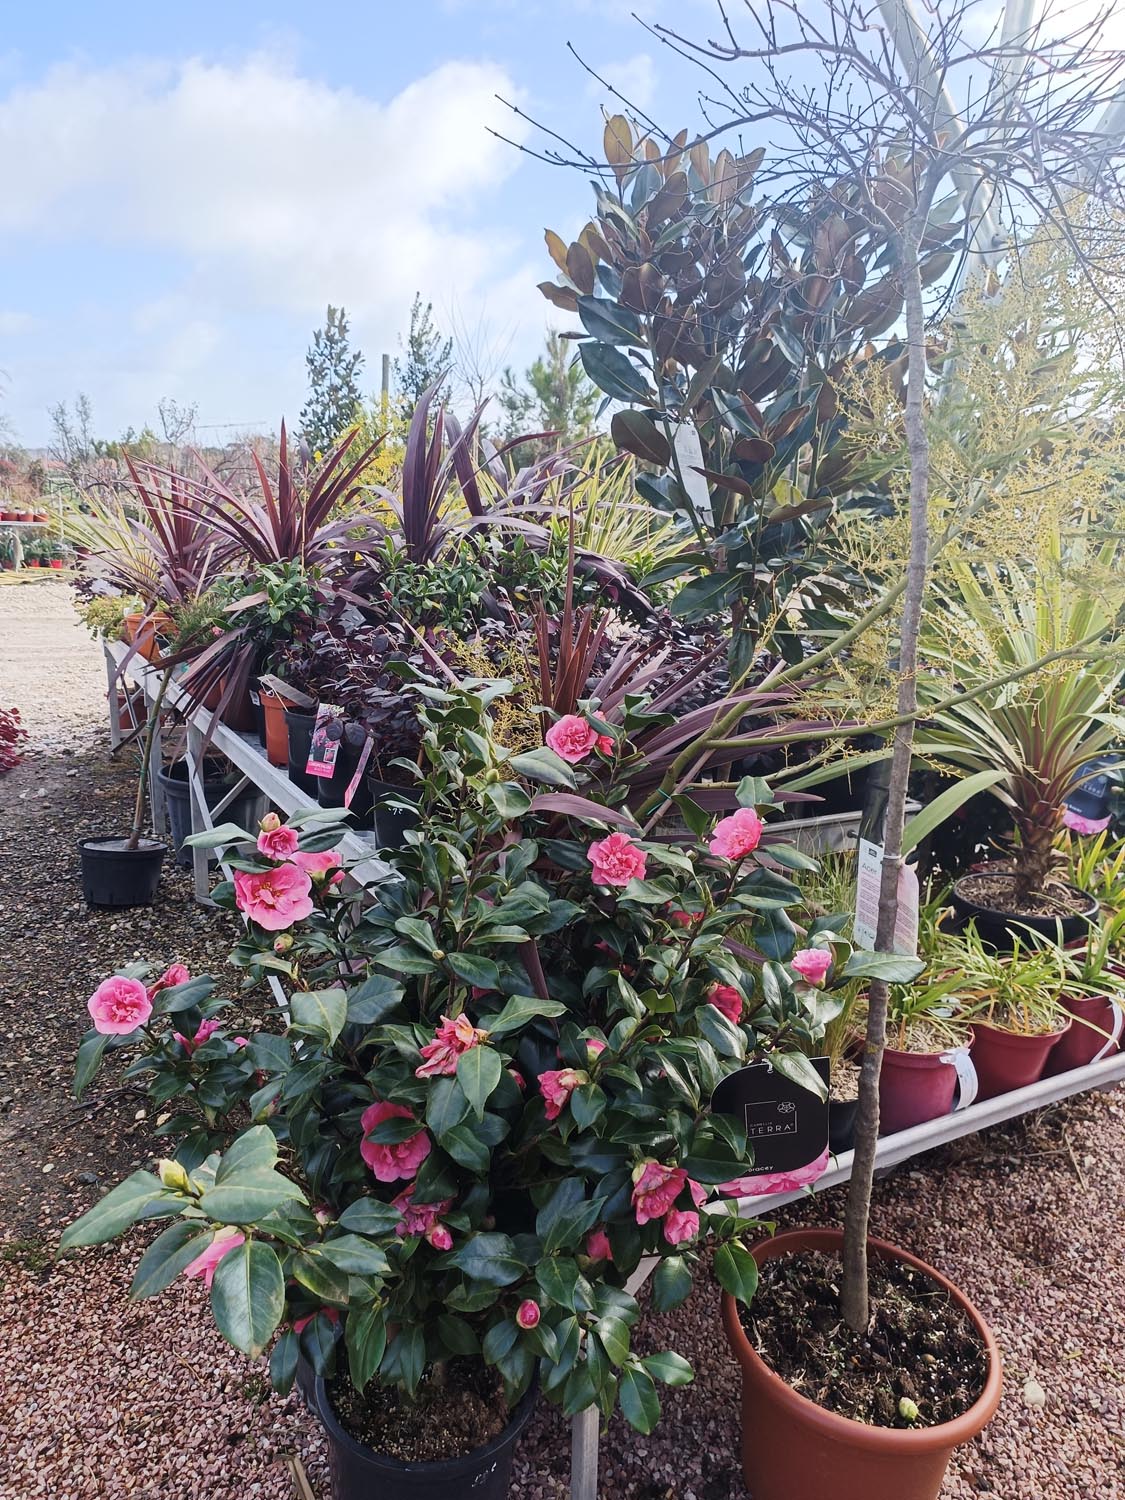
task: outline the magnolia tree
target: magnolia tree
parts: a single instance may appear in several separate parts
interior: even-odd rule
[[[667,1311],[689,1294],[708,1197],[718,1280],[745,1301],[757,1282],[735,1196],[751,1162],[741,1123],[709,1108],[716,1085],[751,1057],[767,1057],[787,1075],[820,1088],[807,1056],[838,1008],[827,983],[865,972],[873,957],[851,952],[828,917],[797,933],[777,920],[801,900],[786,870],[806,863],[792,848],[762,839],[767,787],[747,781],[737,810],[674,844],[646,840],[619,800],[631,726],[608,726],[589,705],[551,725],[545,747],[513,755],[495,741],[488,711],[509,685],[472,682],[454,691],[425,686],[419,825],[393,860],[396,877],[367,888],[335,848],[340,832],[313,817],[264,821],[256,835],[227,825],[213,836],[239,848],[216,899],[241,911],[248,930],[232,956],[249,978],[280,974],[290,989],[286,1030],[238,1034],[212,982],[172,969],[150,987],[132,970],[106,980],[89,1002],[94,1028],[81,1044],[78,1085],[85,1088],[107,1048],[128,1047],[155,1100],[175,1111],[164,1127],[180,1144],[156,1172],[136,1171],[65,1232],[63,1248],[105,1241],[143,1217],[173,1220],[140,1259],[131,1293],[151,1296],[183,1274],[206,1281],[217,1326],[237,1348],[256,1356],[272,1344],[270,1372],[280,1390],[293,1382],[299,1353],[323,1376],[344,1367],[357,1390],[374,1380],[414,1395],[427,1369],[461,1355],[495,1366],[511,1400],[527,1388],[541,1359],[543,1391],[570,1414],[595,1404],[647,1432],[660,1412],[654,1381],[687,1382],[691,1368],[675,1352],[637,1356],[630,1345],[639,1306],[624,1287],[644,1256],[657,1256],[653,1305]],[[785,926],[790,936],[779,958],[747,962],[759,934],[773,951]]]

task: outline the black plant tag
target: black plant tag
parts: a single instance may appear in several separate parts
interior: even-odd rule
[[[828,1144],[828,1103],[763,1063],[752,1064],[723,1079],[712,1095],[711,1108],[717,1112],[733,1116],[744,1129],[753,1152],[753,1162],[746,1175],[793,1171],[812,1163],[824,1154]],[[810,1060],[827,1088],[830,1075],[830,1061],[826,1056]]]

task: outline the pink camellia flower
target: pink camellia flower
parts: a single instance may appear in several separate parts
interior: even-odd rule
[[[537,1326],[541,1317],[541,1311],[539,1306],[533,1299],[526,1299],[520,1305],[516,1314],[516,1322],[521,1329],[530,1330]]]
[[[616,745],[616,741],[612,735],[604,734],[598,734],[596,741],[596,749],[601,753],[607,756],[611,756],[615,753]]]
[[[1104,830],[1109,826],[1110,820],[1109,816],[1099,819],[1091,819],[1073,811],[1068,807],[1064,807],[1062,815],[1062,821],[1065,827],[1074,832],[1081,835],[1094,835]]]
[[[239,910],[267,931],[282,931],[310,915],[314,909],[310,894],[311,882],[309,875],[291,862],[260,872],[234,871],[236,903]]]
[[[432,1226],[452,1205],[452,1198],[430,1203],[415,1204],[413,1200],[415,1184],[411,1183],[392,1200],[392,1206],[398,1209],[402,1215],[402,1220],[396,1228],[396,1234],[400,1237],[414,1237],[426,1234]]]
[[[545,1101],[545,1112],[547,1120],[554,1121],[559,1117],[574,1090],[588,1081],[588,1075],[583,1071],[569,1068],[558,1070],[549,1070],[539,1075],[538,1081],[540,1092]]]
[[[760,841],[764,825],[755,811],[749,808],[739,808],[736,812],[716,823],[709,840],[709,848],[713,855],[734,861],[740,860],[756,848]]]
[[[281,861],[289,858],[299,850],[299,832],[290,826],[281,824],[276,814],[271,814],[261,823],[256,845],[259,852],[268,858]]]
[[[361,1156],[380,1182],[414,1178],[423,1160],[431,1153],[431,1139],[422,1127],[405,1141],[392,1144],[382,1144],[370,1141],[366,1137],[377,1125],[390,1118],[412,1118],[409,1108],[386,1101],[376,1101],[363,1112],[360,1122],[365,1136],[360,1145]]]
[[[790,966],[812,986],[822,985],[833,963],[833,955],[829,950],[818,948],[810,948],[797,951],[790,960]]]
[[[821,1155],[805,1166],[788,1172],[766,1173],[746,1176],[719,1185],[719,1191],[728,1196],[745,1197],[755,1197],[784,1192],[796,1192],[816,1181],[827,1168],[830,1148],[826,1147]]]
[[[507,1071],[521,1092],[525,1091],[527,1087],[527,1083],[525,1078],[517,1069],[509,1067]]]
[[[685,1168],[668,1166],[652,1159],[646,1159],[633,1168],[632,1179],[634,1183],[632,1198],[636,1221],[641,1226],[650,1221],[663,1218],[673,1206],[677,1197],[689,1180]]]
[[[585,1253],[592,1259],[613,1263],[612,1250],[608,1236],[604,1227],[599,1227],[591,1232],[587,1238],[585,1245]]]
[[[434,1249],[442,1252],[450,1250],[453,1244],[452,1236],[449,1230],[445,1225],[438,1223],[431,1226],[425,1233],[426,1240]]]
[[[681,909],[669,909],[667,913],[668,919],[675,925],[685,928],[690,928],[702,920],[704,912],[691,912]]]
[[[597,885],[624,887],[634,878],[643,879],[645,875],[647,857],[644,851],[637,847],[628,836],[620,832],[613,832],[605,838],[590,845],[587,854],[592,870],[592,878]]]
[[[248,1045],[248,1038],[241,1036],[235,1036],[232,1040],[233,1045],[240,1048]]]
[[[294,1321],[292,1327],[294,1333],[300,1334],[306,1326],[314,1320],[317,1316],[322,1315],[326,1317],[330,1323],[337,1324],[340,1319],[340,1313],[336,1308],[328,1307],[322,1307],[316,1311]]]
[[[292,864],[315,880],[322,879],[342,865],[343,857],[339,849],[313,852],[297,850],[289,857]]]
[[[227,1225],[218,1230],[207,1248],[184,1268],[183,1274],[186,1279],[202,1280],[207,1289],[211,1288],[216,1268],[225,1255],[243,1243],[246,1238],[242,1232]]]
[[[140,980],[112,975],[100,984],[88,1001],[88,1010],[93,1020],[94,1029],[101,1035],[124,1035],[132,1032],[152,1015],[152,1001],[144,984]]]
[[[185,983],[191,978],[186,966],[182,964],[173,964],[151,985],[146,989],[151,1000],[161,990]]]
[[[178,1032],[173,1033],[174,1039],[180,1043],[189,1055],[211,1037],[219,1029],[221,1022],[216,1018],[210,1018],[202,1021],[193,1038],[188,1038]]]
[[[434,1040],[424,1045],[420,1050],[424,1063],[414,1071],[419,1078],[456,1074],[458,1059],[473,1047],[481,1044],[488,1036],[487,1032],[473,1026],[468,1016],[463,1013],[454,1019],[443,1015],[435,1033]]]
[[[546,745],[564,760],[572,764],[580,762],[598,745],[599,736],[596,730],[581,716],[569,714],[561,717],[548,731],[545,737]]]
[[[707,1000],[735,1025],[740,1023],[743,1010],[743,1000],[737,989],[727,984],[716,983],[708,990]]]
[[[663,1226],[664,1237],[669,1244],[675,1246],[695,1238],[699,1232],[699,1215],[696,1211],[672,1208],[664,1217]]]

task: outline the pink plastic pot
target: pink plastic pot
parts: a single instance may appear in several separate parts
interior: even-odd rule
[[[1119,1003],[1101,995],[1064,998],[1065,1009],[1076,1019],[1053,1047],[1044,1070],[1044,1076],[1054,1076],[1087,1065],[1110,1055],[1118,1050],[1125,1025],[1125,1011]]]
[[[953,1111],[959,1072],[947,1053],[935,1054],[918,1054],[887,1048],[884,1054],[880,1079],[880,1134],[890,1134],[904,1130],[929,1120],[946,1116]]]
[[[975,1024],[971,1055],[979,1080],[978,1100],[983,1100],[1030,1085],[1042,1077],[1052,1049],[1073,1025],[1069,1020],[1065,1028],[1046,1035],[1025,1036],[1010,1032],[979,1022]]]

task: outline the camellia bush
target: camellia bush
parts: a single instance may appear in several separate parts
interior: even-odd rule
[[[251,982],[275,972],[291,990],[285,1034],[230,1035],[212,983],[171,971],[151,989],[131,971],[107,980],[90,1001],[93,1029],[81,1045],[80,1084],[86,1085],[107,1045],[134,1049],[131,1071],[150,1071],[156,1099],[178,1099],[179,1149],[153,1172],[138,1170],[65,1231],[63,1249],[109,1240],[140,1219],[172,1218],[137,1266],[132,1295],[154,1295],[182,1274],[205,1279],[220,1332],[247,1355],[270,1352],[272,1381],[283,1391],[294,1381],[299,1352],[324,1377],[344,1368],[357,1391],[373,1380],[414,1396],[428,1368],[456,1357],[478,1357],[497,1370],[512,1402],[529,1386],[541,1361],[541,1388],[569,1414],[595,1404],[648,1432],[660,1415],[655,1383],[691,1380],[689,1364],[674,1352],[637,1356],[630,1345],[639,1307],[624,1285],[644,1256],[658,1256],[653,1305],[667,1311],[688,1296],[706,1221],[722,1286],[748,1301],[757,1276],[743,1237],[754,1227],[731,1199],[751,1160],[741,1123],[709,1109],[716,1085],[753,1055],[823,1092],[807,1055],[838,1007],[821,985],[896,960],[851,952],[829,917],[788,938],[788,953],[764,960],[755,934],[776,954],[781,916],[801,895],[782,865],[801,866],[796,850],[762,842],[764,786],[747,781],[739,810],[673,844],[644,837],[626,810],[608,805],[625,737],[586,706],[552,725],[545,747],[514,755],[495,741],[488,709],[511,685],[475,680],[448,690],[422,683],[422,740],[419,823],[393,858],[394,875],[368,887],[335,849],[340,831],[311,816],[265,820],[256,835],[225,824],[211,838],[236,847],[232,878],[215,895],[247,918],[247,934],[232,956]]]

